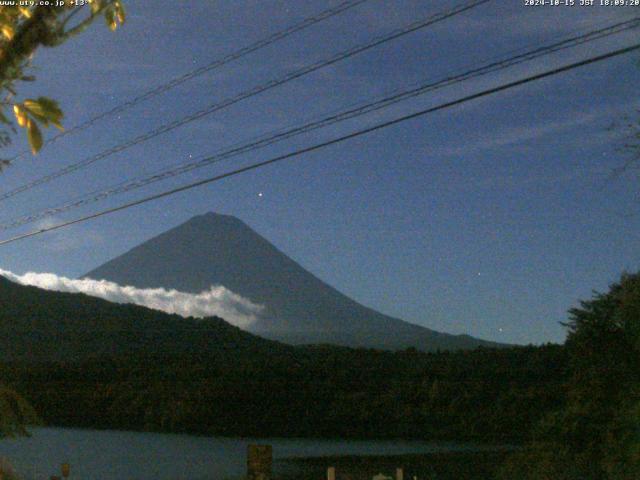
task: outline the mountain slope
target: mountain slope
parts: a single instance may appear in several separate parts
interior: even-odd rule
[[[195,217],[181,225],[151,239],[86,274],[88,278],[102,279],[143,288],[170,288],[195,293],[208,289],[212,285],[222,285],[240,295],[266,307],[261,319],[248,329],[254,333],[293,344],[314,343],[330,343],[347,346],[398,349],[412,347],[424,350],[473,348],[480,345],[496,345],[464,335],[448,335],[381,314],[354,301],[319,279],[277,249],[236,217],[210,213]]]
[[[140,306],[117,304],[82,294],[54,292],[16,284],[0,276],[0,361],[19,360],[37,361],[60,360],[76,361],[99,357],[103,355],[164,354],[170,355],[185,353],[206,356],[231,350],[240,353],[272,352],[285,351],[291,348],[281,344],[256,337],[216,317],[199,320],[172,315]]]

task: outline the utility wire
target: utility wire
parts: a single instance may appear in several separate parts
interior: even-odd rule
[[[570,37],[555,43],[540,47],[454,75],[449,76],[437,81],[423,84],[409,90],[402,91],[356,107],[347,109],[301,126],[262,136],[255,140],[190,162],[162,170],[151,175],[119,183],[106,189],[90,193],[57,207],[50,208],[0,224],[0,230],[10,229],[102,200],[118,194],[124,193],[233,157],[256,150],[286,139],[375,111],[423,94],[491,73],[563,50],[597,40],[640,26],[640,17],[627,21],[621,22],[576,36]]]
[[[240,93],[219,103],[215,103],[199,111],[182,118],[161,126],[124,143],[118,145],[76,163],[71,164],[57,171],[39,178],[0,195],[0,202],[35,187],[84,168],[98,161],[192,122],[251,97],[351,57],[413,32],[432,25],[486,3],[492,0],[474,0],[469,2],[430,16],[425,19],[412,23],[405,27],[393,31],[389,34],[379,37],[368,43],[360,45],[339,53],[327,59],[311,64],[289,73],[284,76]]]
[[[406,121],[420,117],[474,100],[559,74],[581,67],[640,50],[640,43],[628,47],[612,51],[607,53],[530,76],[451,101],[444,103],[387,121],[323,142],[244,167],[156,194],[131,202],[57,225],[26,233],[1,241],[0,246],[76,224],[133,207],[224,179],[254,170],[333,145],[383,129]]]
[[[214,60],[208,64],[190,71],[165,83],[159,85],[121,104],[116,106],[56,135],[45,141],[45,146],[69,135],[89,128],[101,120],[122,112],[136,105],[168,91],[192,79],[223,66],[242,57],[275,43],[309,27],[335,16],[370,0],[350,0],[312,16],[306,18],[300,22],[237,50],[221,58]],[[31,152],[28,150],[25,150],[8,159],[8,161],[14,161]]]

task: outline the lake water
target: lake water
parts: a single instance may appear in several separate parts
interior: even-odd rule
[[[246,450],[249,443],[269,444],[273,446],[274,462],[274,471],[285,467],[284,458],[332,455],[358,455],[420,453],[448,450],[457,450],[470,448],[459,444],[430,443],[415,441],[369,441],[301,439],[261,439],[210,437],[132,432],[52,428],[33,428],[31,438],[0,439],[0,457],[6,457],[26,480],[48,480],[51,475],[59,475],[60,464],[68,461],[71,465],[71,479],[94,480],[212,480],[237,479],[246,473]]]

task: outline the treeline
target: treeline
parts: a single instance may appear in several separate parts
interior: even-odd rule
[[[529,427],[562,402],[567,362],[562,346],[506,348],[432,354],[415,351],[391,352],[326,346],[301,348],[265,340],[233,327],[219,318],[187,319],[138,306],[116,304],[84,295],[54,292],[18,285],[0,277],[0,363],[0,381],[29,400],[46,424],[55,425],[233,435],[355,437],[397,437],[507,442],[523,440]],[[0,409],[0,425],[6,420],[17,429],[22,415],[5,415]],[[15,411],[10,401],[5,410]]]
[[[12,390],[21,392],[48,425],[243,436],[278,436],[391,438],[395,437],[522,444],[523,448],[508,458],[495,474],[501,480],[637,480],[640,476],[640,274],[625,275],[605,293],[596,295],[570,311],[566,344],[423,354],[414,350],[394,352],[326,346],[294,347],[258,339],[215,319],[201,324],[150,316],[148,326],[157,327],[151,337],[140,339],[136,316],[151,313],[127,306],[124,317],[110,307],[87,299],[92,312],[109,313],[116,331],[128,336],[129,347],[111,349],[119,354],[90,357],[79,336],[65,338],[73,354],[69,362],[16,360],[0,364],[0,376]],[[3,395],[14,400],[0,404],[0,412],[19,398]],[[172,337],[166,321],[179,333]]]
[[[514,455],[501,469],[500,476],[502,480],[520,479],[525,480],[636,480],[640,478],[640,274],[625,275],[604,294],[595,294],[591,300],[582,302],[580,307],[571,310],[567,326],[569,333],[566,344],[569,366],[566,396],[563,407],[549,412],[534,427],[531,440],[524,450]]]
[[[530,429],[548,412],[562,407],[568,360],[562,346],[502,348],[450,353],[423,353],[412,350],[393,352],[324,346],[293,348],[271,353],[264,351],[231,351],[203,356],[186,354],[121,356],[71,363],[5,363],[0,366],[0,376],[29,400],[46,424],[52,425],[221,435],[339,437],[448,439],[484,442],[522,442]]]

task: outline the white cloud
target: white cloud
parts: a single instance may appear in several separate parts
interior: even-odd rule
[[[106,280],[80,279],[72,279],[51,273],[28,272],[23,275],[18,275],[8,271],[0,269],[0,274],[10,280],[19,284],[33,286],[47,290],[76,293],[82,293],[117,303],[132,303],[168,313],[173,313],[186,317],[190,316],[200,318],[211,316],[218,316],[239,327],[247,327],[256,321],[263,307],[254,303],[222,286],[211,286],[209,290],[194,294],[161,288],[151,289],[142,289],[130,286],[122,286]]]

